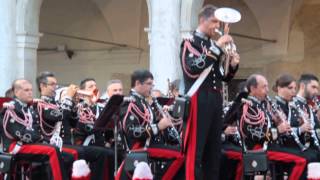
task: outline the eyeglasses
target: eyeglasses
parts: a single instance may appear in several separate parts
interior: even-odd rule
[[[45,84],[48,86],[57,86],[57,83],[53,82]]]
[[[145,82],[142,84],[146,84],[146,85],[154,87],[154,86],[153,82]]]

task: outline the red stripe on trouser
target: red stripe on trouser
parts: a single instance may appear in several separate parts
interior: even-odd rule
[[[63,146],[62,151],[68,153],[72,155],[74,159],[74,161],[78,160],[78,151],[77,150],[70,148],[64,147]]]
[[[197,140],[196,142],[197,128],[197,105],[198,107],[197,99],[198,93],[196,93],[196,94],[192,96],[191,101],[190,113],[187,122],[186,135],[184,143],[184,149],[186,149],[186,180],[194,180],[195,178],[195,166],[196,150],[196,146]]]
[[[288,163],[295,163],[295,165],[292,170],[291,175],[290,173],[289,180],[301,179],[300,178],[304,170],[306,165],[306,161],[304,158],[291,154],[283,152],[267,151],[268,159],[270,160],[283,162]]]
[[[151,158],[157,158],[170,159],[175,158],[175,159],[165,173],[162,178],[163,179],[173,179],[180,167],[182,166],[184,159],[183,154],[182,156],[181,152],[168,149],[154,148],[147,148],[148,153]]]
[[[31,144],[24,144],[26,145],[22,145],[18,153],[19,154],[33,154],[38,155],[36,154],[48,155],[49,157],[49,161],[51,168],[54,180],[62,180],[61,168],[60,167],[58,156],[56,149],[53,147],[41,145]],[[12,143],[9,148],[10,153],[11,152],[15,146],[16,143]]]
[[[121,175],[123,170],[124,162],[126,161],[122,161],[122,162],[115,177],[115,180],[120,180],[121,179]]]
[[[236,170],[236,175],[235,179],[237,180],[241,180],[242,178],[242,167],[243,169],[242,162],[242,153],[240,152],[228,150],[223,153],[229,158],[227,159],[238,160],[238,162]]]

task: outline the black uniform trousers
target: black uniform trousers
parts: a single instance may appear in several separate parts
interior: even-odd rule
[[[285,152],[304,158],[307,162],[307,164],[313,162],[319,162],[320,160],[320,152],[315,149],[315,148],[311,146],[311,147],[304,151],[300,151],[302,150],[298,147],[298,145],[293,144],[289,146],[285,146],[276,144],[272,144],[271,146],[270,144],[268,149],[274,151]],[[292,168],[293,164],[284,163],[279,165],[282,166],[286,171],[288,168],[290,175]],[[302,175],[300,179],[306,179],[307,175],[307,167],[306,165]]]
[[[49,162],[50,169],[54,180],[63,180],[68,179],[68,177],[65,166],[63,161],[67,162],[67,164],[72,164],[73,158],[74,157],[67,155],[69,154],[65,154],[63,159],[58,148],[51,145],[39,144],[24,144],[26,145],[22,145],[18,153],[15,155],[18,161],[21,160],[32,162],[39,162],[43,163],[45,162]],[[16,143],[14,143],[10,145],[10,151],[14,148],[15,144]]]
[[[153,175],[153,179],[155,180],[168,179],[175,179],[179,180],[181,179],[185,179],[183,170],[184,157],[179,147],[177,146],[173,146],[158,144],[154,144],[149,147],[145,150],[144,148],[139,148],[132,150],[135,151],[145,151],[148,153],[149,163],[151,163],[151,170]],[[124,168],[125,164],[125,160],[124,160],[121,165],[115,179],[118,180],[125,180],[132,179],[133,172],[127,172]]]
[[[212,90],[204,89],[200,89],[198,93],[197,120],[196,144],[195,167],[195,175],[196,179],[214,179],[219,180],[219,172],[221,149],[221,144],[222,110],[222,96],[220,92]]]
[[[88,163],[89,161],[89,165],[91,172],[91,179],[94,180],[98,180],[113,179],[113,162],[114,153],[112,149],[102,147],[94,146],[89,146],[67,145],[63,145],[63,150],[73,154],[73,155],[78,157],[78,159],[85,159]]]
[[[242,161],[242,148],[238,145],[236,145],[232,143],[227,141],[222,144],[222,155],[220,163],[220,179],[223,180],[241,180],[242,178],[242,172],[243,168],[241,163]]]

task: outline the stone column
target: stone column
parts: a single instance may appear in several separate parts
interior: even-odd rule
[[[167,80],[173,81],[174,80],[181,77],[181,72],[179,56],[181,38],[180,37],[180,0],[147,0],[148,7],[149,11],[149,24],[148,35],[150,47],[150,71],[154,74],[155,88],[160,90],[166,94],[168,90],[168,85]]]
[[[17,71],[18,69],[17,76],[19,77],[23,77],[31,81],[33,85],[34,92],[38,91],[37,90],[35,81],[37,73],[37,50],[39,43],[40,37],[39,28],[39,24],[40,8],[43,0],[17,0],[17,11],[16,18],[17,16],[16,28],[17,34],[16,38],[17,48],[17,54],[18,66]]]
[[[16,15],[15,17],[16,11],[16,1],[14,0],[3,0],[1,1],[0,12],[0,20],[1,24],[0,29],[0,96],[4,96],[5,91],[9,88],[11,87],[11,83],[16,77],[15,78],[16,67],[15,63],[16,59],[16,48],[15,39],[16,35],[15,26],[16,25],[15,21]]]

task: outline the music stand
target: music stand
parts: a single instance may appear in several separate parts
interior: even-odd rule
[[[113,95],[107,102],[101,113],[95,122],[94,127],[94,129],[101,130],[106,130],[108,126],[108,125],[113,119],[114,123],[114,149],[115,153],[114,160],[115,160],[114,167],[114,176],[115,176],[117,172],[118,164],[117,159],[118,161],[117,147],[118,133],[117,122],[118,118],[113,118],[113,115],[117,113],[119,113],[120,107],[124,99],[124,96],[120,95]]]

